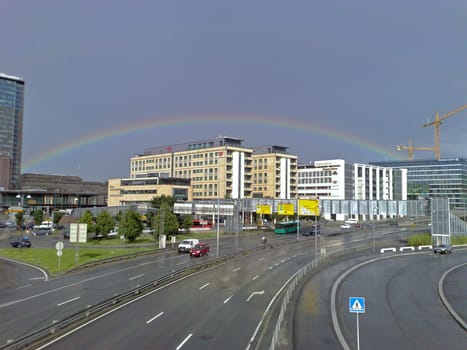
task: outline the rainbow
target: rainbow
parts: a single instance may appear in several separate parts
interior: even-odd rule
[[[315,134],[328,137],[339,141],[358,146],[381,156],[395,160],[400,159],[395,152],[390,151],[383,147],[369,140],[366,140],[340,130],[335,130],[314,124],[292,119],[285,117],[268,117],[253,115],[217,115],[186,116],[159,118],[134,122],[130,124],[121,126],[92,133],[50,149],[40,154],[34,156],[30,159],[26,159],[23,165],[23,172],[31,171],[34,166],[79,148],[121,135],[136,133],[139,131],[150,129],[158,129],[183,125],[198,124],[207,123],[211,125],[214,123],[225,123],[268,126],[274,126],[287,129],[309,132]],[[148,147],[160,146],[162,145],[148,145]],[[206,135],[202,139],[211,137],[212,136]],[[186,141],[197,141],[195,139]]]

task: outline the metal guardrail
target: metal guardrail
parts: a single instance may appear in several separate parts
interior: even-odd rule
[[[0,350],[7,349],[9,350],[34,348],[57,336],[69,330],[78,325],[88,321],[121,304],[148,293],[169,283],[177,280],[192,273],[218,265],[239,257],[249,255],[268,248],[301,242],[302,241],[285,242],[266,244],[252,248],[245,249],[232,254],[227,255],[220,258],[184,268],[165,275],[157,279],[115,296],[65,318],[64,319],[24,335],[6,344],[0,346]]]
[[[274,327],[270,344],[268,350],[275,350],[279,345],[280,334],[283,323],[284,317],[286,313],[288,305],[297,286],[301,279],[310,271],[318,268],[321,263],[326,257],[324,250],[323,253],[325,254],[320,254],[318,258],[315,257],[312,261],[307,264],[300,269],[289,282],[288,286],[283,292],[282,301],[280,305],[280,309],[277,316],[277,320]],[[275,306],[278,307],[279,303]]]

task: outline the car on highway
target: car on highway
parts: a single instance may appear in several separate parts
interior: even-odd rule
[[[452,252],[452,246],[448,244],[439,244],[441,245],[436,245],[433,249],[433,253],[436,254],[451,254]]]
[[[20,238],[10,242],[10,246],[14,248],[25,248],[23,247],[30,248],[31,246],[31,242],[27,236]]]
[[[204,255],[208,255],[210,249],[208,244],[204,243],[199,243],[190,249],[190,256],[195,257],[200,257]]]
[[[347,223],[345,223],[341,225],[340,228],[343,229],[350,229],[351,227],[351,225]]]
[[[180,253],[185,252],[189,253],[191,249],[192,248],[197,244],[199,244],[199,240],[197,239],[184,239],[178,246],[178,252]]]

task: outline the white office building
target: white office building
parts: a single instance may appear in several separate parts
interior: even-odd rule
[[[341,159],[334,160],[324,160],[318,161],[308,164],[299,164],[297,173],[298,183],[298,198],[304,199],[349,200],[407,200],[407,170],[358,163],[350,164]],[[344,216],[334,218],[337,220],[344,220]]]

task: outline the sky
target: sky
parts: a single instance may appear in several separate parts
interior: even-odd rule
[[[397,144],[407,145],[411,137],[415,146],[433,147],[435,128],[422,125],[433,120],[436,112],[442,115],[467,103],[467,2],[463,0],[282,0],[86,0],[74,1],[52,0],[0,0],[0,72],[24,78],[26,87],[24,119],[22,172],[81,176],[85,181],[105,181],[110,178],[125,178],[130,176],[130,158],[149,148],[214,138],[220,135],[241,138],[245,147],[272,145],[285,146],[302,164],[330,158],[362,163],[408,158],[407,151],[397,151]],[[443,121],[441,128],[441,157],[467,157],[467,113],[466,109]],[[415,159],[435,159],[432,151],[414,151]]]

